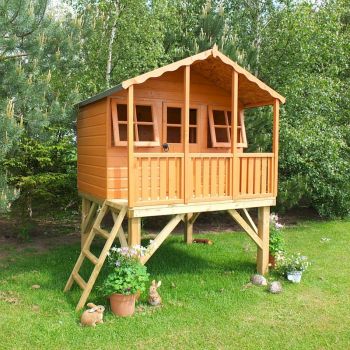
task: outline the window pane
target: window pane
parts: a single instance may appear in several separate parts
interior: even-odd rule
[[[189,132],[189,143],[196,143],[197,141],[197,129],[194,127],[190,127]]]
[[[118,120],[121,121],[126,121],[127,119],[127,105],[125,104],[117,104],[117,110]]]
[[[214,125],[226,125],[225,115],[224,111],[214,110],[213,109],[213,113]]]
[[[120,124],[118,125],[119,127],[119,135],[120,141],[127,141],[127,125],[125,124]]]
[[[225,128],[215,128],[216,137],[216,141],[219,142],[229,142],[227,134],[227,129]]]
[[[167,142],[170,143],[181,143],[181,127],[167,127]]]
[[[139,141],[154,141],[154,135],[153,126],[151,125],[137,125],[138,131]]]
[[[190,117],[189,121],[190,125],[197,125],[197,109],[190,109],[190,115],[189,119]]]
[[[137,121],[140,122],[144,121],[145,122],[152,122],[152,110],[151,106],[147,106],[137,105],[136,108]]]
[[[230,124],[231,125],[232,125],[231,112],[232,111],[227,111],[228,119],[228,120]],[[236,125],[240,126],[241,125],[241,121],[239,117],[237,118],[237,122],[238,124]]]
[[[181,108],[175,107],[167,107],[167,123],[170,124],[181,124]]]

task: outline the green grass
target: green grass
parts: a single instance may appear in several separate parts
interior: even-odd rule
[[[288,249],[293,252],[301,252],[311,259],[312,265],[299,286],[283,281],[284,291],[281,295],[271,295],[262,287],[244,288],[255,269],[255,248],[244,234],[237,233],[212,234],[200,235],[214,240],[214,246],[197,245],[187,246],[181,243],[181,236],[175,236],[166,241],[147,264],[152,277],[163,282],[160,290],[164,303],[163,308],[153,309],[148,307],[131,318],[115,318],[107,308],[105,315],[105,324],[92,328],[79,327],[79,315],[73,312],[80,293],[77,288],[65,295],[62,290],[78,253],[79,245],[59,247],[49,253],[40,255],[26,254],[16,257],[12,251],[6,262],[2,262],[0,277],[0,349],[215,349],[350,349],[350,263],[349,259],[350,221],[332,221],[328,222],[308,222],[285,230]],[[95,291],[89,300],[106,303]],[[17,299],[17,304],[10,304],[5,297]],[[31,289],[32,284],[40,284],[40,289]],[[330,238],[330,242],[322,243],[324,237]]]

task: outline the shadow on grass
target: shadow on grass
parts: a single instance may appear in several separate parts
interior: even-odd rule
[[[244,279],[246,275],[255,272],[255,264],[246,257],[241,254],[234,254],[234,246],[232,255],[222,257],[220,245],[208,246],[190,246],[186,245],[177,238],[170,238],[156,251],[147,264],[148,270],[151,276],[167,275],[168,276],[186,274],[190,274],[194,276],[205,275],[211,273],[223,274],[231,271],[235,271]],[[2,279],[12,278],[18,274],[22,275],[39,273],[43,276],[41,284],[34,279],[32,284],[39,283],[44,290],[58,291],[62,291],[77,259],[80,252],[80,244],[74,244],[76,245],[60,247],[41,255],[34,255],[30,257],[20,257],[5,270],[1,271]],[[104,300],[101,296],[97,289],[108,273],[106,266],[104,266],[95,284],[92,295],[93,300],[97,302]],[[81,294],[79,287],[75,283],[71,292],[64,295],[66,302],[74,308]],[[86,258],[80,272],[81,276],[87,281],[91,273],[93,266]],[[92,247],[92,251],[96,254],[101,251],[102,246],[100,242]]]

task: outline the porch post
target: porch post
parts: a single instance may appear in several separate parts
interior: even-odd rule
[[[192,244],[193,240],[193,224],[191,221],[192,216],[193,218],[193,213],[189,213],[184,215],[184,240],[186,244]]]
[[[257,247],[257,272],[263,275],[268,272],[269,252],[269,227],[270,207],[266,206],[267,207],[258,207],[258,235],[262,241],[262,247]]]
[[[280,101],[277,99],[274,100],[273,109],[273,138],[272,149],[274,157],[273,174],[273,194],[276,198],[277,195],[278,187],[278,163],[279,141],[279,109]]]
[[[190,66],[185,66],[184,73],[184,106],[183,137],[184,167],[183,172],[184,194],[184,203],[187,204],[190,198],[190,187],[189,189],[190,181],[190,173],[189,168],[190,170],[189,146],[189,125],[190,103]]]
[[[231,99],[231,138],[232,156],[233,154],[232,161],[231,177],[232,195],[233,200],[238,196],[239,182],[239,166],[237,154],[237,129],[238,107],[238,74],[234,69],[232,72]]]
[[[132,85],[128,88],[127,109],[127,135],[128,157],[128,207],[133,208],[135,204],[135,174],[134,143],[134,86]],[[131,246],[140,244],[141,240],[141,218],[128,218],[128,245]]]

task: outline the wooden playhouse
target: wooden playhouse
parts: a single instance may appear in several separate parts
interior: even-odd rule
[[[77,127],[78,155],[78,189],[82,199],[82,251],[64,290],[69,290],[74,281],[84,290],[77,309],[84,305],[113,242],[118,237],[121,245],[136,245],[141,243],[141,217],[172,215],[171,219],[153,242],[142,262],[145,263],[181,220],[185,222],[185,241],[191,244],[193,224],[200,213],[211,211],[228,211],[234,220],[240,224],[257,245],[257,271],[263,275],[268,269],[269,241],[269,219],[270,207],[275,205],[277,192],[278,170],[278,148],[279,104],[285,102],[284,98],[250,73],[221,53],[214,48],[125,81],[110,89],[79,103]],[[272,153],[245,153],[249,141],[246,137],[244,111],[249,108],[272,105],[273,130]],[[99,257],[92,254],[89,248],[96,234],[106,238],[106,243]],[[95,265],[89,281],[84,281],[79,274],[80,267],[85,257]],[[113,215],[114,225],[110,232],[100,225],[108,211]],[[256,227],[246,208],[258,208],[258,224]],[[121,223],[125,217],[128,221],[128,233],[124,233]]]

